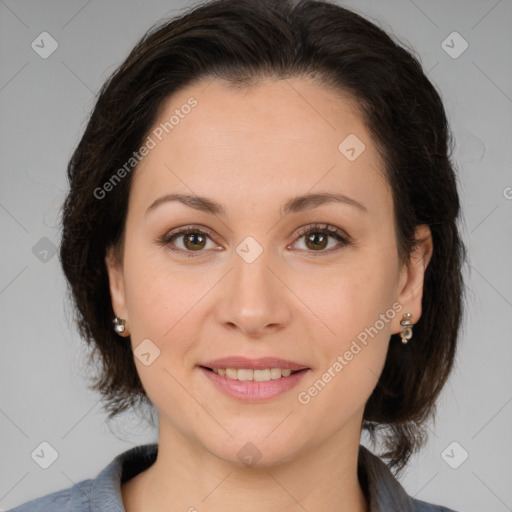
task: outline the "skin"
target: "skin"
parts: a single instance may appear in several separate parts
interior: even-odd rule
[[[195,83],[168,99],[155,126],[166,120],[193,95],[199,103],[143,160],[136,170],[130,195],[122,260],[109,250],[106,256],[113,310],[125,320],[133,350],[147,337],[160,349],[160,355],[148,367],[134,359],[146,392],[159,411],[159,453],[154,465],[121,486],[126,512],[199,510],[204,511],[368,511],[368,504],[357,479],[357,459],[364,407],[383,369],[391,334],[400,332],[402,313],[411,312],[414,323],[420,318],[423,276],[432,252],[432,238],[427,225],[416,229],[419,242],[408,265],[400,263],[397,252],[391,191],[383,175],[383,162],[354,104],[333,91],[303,78],[283,80],[267,79],[251,89],[235,90],[222,80]],[[275,356],[301,363],[311,369],[296,388],[263,403],[245,403],[224,395],[199,371],[198,363],[230,355],[253,357]],[[298,394],[310,387],[346,352],[357,335],[375,323],[396,302],[403,307],[308,404],[299,403]],[[310,210],[281,215],[281,207],[291,197],[314,192],[342,193],[365,205],[367,212],[344,203],[327,203]],[[178,202],[167,202],[144,214],[154,200],[168,193],[196,194],[217,201],[226,209],[226,217],[198,211]],[[329,235],[328,246],[297,236],[298,229],[316,223],[334,225],[349,235],[353,244],[345,246]],[[191,224],[210,229],[215,236],[188,241],[182,234],[166,247],[155,240],[173,229]],[[351,162],[337,148],[349,134],[356,134],[367,148]],[[249,264],[235,250],[247,236],[252,236],[264,251]],[[236,455],[250,441],[262,455],[258,463],[247,468]],[[171,253],[170,244],[183,253]]]

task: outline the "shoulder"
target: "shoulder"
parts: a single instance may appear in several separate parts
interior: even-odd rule
[[[413,499],[414,512],[457,512],[452,509],[439,505],[432,504],[421,500]]]
[[[399,510],[402,512],[457,512],[449,508],[429,503],[414,498],[408,494],[383,461],[364,446],[360,445],[358,464],[358,475],[363,489],[370,505],[370,512],[386,512],[390,510]]]
[[[159,445],[154,444],[136,446],[118,455],[93,479],[83,480],[69,487],[26,502],[6,512],[99,512],[125,512],[122,501],[121,492],[121,483],[131,478],[148,467],[155,461]]]
[[[91,502],[90,498],[93,479],[88,479],[80,482],[66,489],[60,490],[26,502],[6,512],[44,512],[48,511],[57,512],[90,512],[91,508]]]

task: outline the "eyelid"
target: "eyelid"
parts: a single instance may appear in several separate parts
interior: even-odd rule
[[[216,235],[213,230],[202,225],[197,225],[194,224],[182,226],[175,228],[168,232],[163,236],[170,237],[176,235],[180,235],[185,234],[188,232],[202,232],[208,235],[213,239]]]
[[[351,242],[352,240],[350,236],[343,230],[333,225],[326,223],[314,223],[303,227],[298,230],[295,235],[297,237],[301,237],[311,232],[326,232],[330,235],[343,239],[347,242]]]

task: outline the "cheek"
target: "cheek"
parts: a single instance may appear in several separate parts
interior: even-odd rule
[[[376,386],[385,363],[390,337],[391,322],[397,313],[394,309],[386,287],[382,287],[382,294],[377,294],[374,286],[363,286],[354,274],[345,279],[341,279],[336,288],[337,293],[331,294],[331,301],[324,301],[321,315],[325,323],[335,332],[335,336],[318,336],[314,339],[317,354],[321,354],[318,365],[311,377],[301,385],[297,398],[304,410],[303,419],[311,428],[315,428],[315,418],[322,417],[324,431],[334,433],[358,411],[362,409]]]
[[[153,337],[157,340],[176,338],[175,333],[182,323],[189,323],[196,310],[194,308],[200,299],[214,284],[213,277],[190,266],[185,266],[174,262],[166,253],[165,249],[160,247],[146,247],[142,244],[127,245],[125,262],[126,296],[130,320],[139,337]]]
[[[191,274],[178,266],[170,267],[167,262],[166,268],[154,258],[134,249],[130,256],[125,259],[126,292],[131,334],[131,342],[138,374],[149,397],[158,407],[167,403],[179,403],[181,399],[179,383],[186,381],[187,356],[196,344],[199,337],[197,329],[201,322],[196,319],[201,310],[197,303],[211,285],[205,277],[200,280],[198,274]],[[149,366],[140,355],[147,352],[151,353]],[[162,397],[166,397],[163,404],[159,404]]]
[[[342,416],[363,406],[374,388],[385,362],[391,331],[391,323],[397,314],[395,301],[396,257],[391,246],[387,251],[382,244],[378,249],[355,252],[344,260],[343,265],[336,266],[328,276],[322,272],[309,282],[303,281],[302,295],[308,298],[308,304],[321,320],[320,327],[325,326],[329,329],[312,335],[319,359],[319,365],[309,382],[302,384],[301,391],[305,392],[302,403],[311,402],[312,407],[321,409],[333,408],[333,417],[338,423]]]
[[[321,330],[323,338],[328,337],[327,347],[341,346],[355,338],[366,328],[373,326],[380,316],[391,308],[396,296],[396,256],[392,249],[381,245],[375,248],[369,247],[362,250],[352,250],[344,255],[340,262],[327,268],[323,267],[307,272],[302,272],[300,277],[295,278],[294,292],[303,299],[317,318],[315,322]],[[387,321],[384,327],[379,323],[379,329],[389,332],[390,327]]]
[[[137,371],[143,386],[150,399],[159,410],[169,412],[169,404],[175,404],[170,414],[177,416],[173,419],[177,424],[181,421],[179,414],[190,403],[190,398],[182,386],[189,376],[187,366],[188,361],[187,356],[197,343],[199,335],[197,329],[200,324],[196,316],[201,312],[198,302],[212,285],[211,280],[197,272],[191,272],[176,265],[172,266],[166,258],[156,257],[154,253],[132,246],[125,260],[126,295],[130,321],[131,337]],[[150,352],[149,365],[138,355]]]

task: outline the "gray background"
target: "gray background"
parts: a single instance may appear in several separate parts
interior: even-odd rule
[[[135,445],[155,441],[155,435],[130,413],[108,427],[97,395],[87,390],[82,375],[88,371],[83,364],[85,351],[72,323],[65,302],[65,281],[52,245],[59,244],[58,211],[67,189],[65,166],[84,128],[96,91],[152,23],[191,4],[183,1],[28,1],[0,0],[0,151],[2,156],[0,174],[0,222],[2,237],[0,272],[1,355],[0,360],[0,511],[96,475],[115,455]],[[410,495],[464,512],[512,510],[512,371],[511,319],[512,315],[512,216],[511,131],[512,119],[512,1],[350,0],[341,3],[358,11],[416,50],[429,77],[441,92],[457,143],[456,152],[464,214],[463,236],[469,250],[468,301],[457,366],[440,399],[436,425],[432,425],[427,447],[413,459],[401,481]],[[45,440],[58,451],[59,457],[46,471],[36,464],[30,454]],[[30,45],[45,30],[58,42],[58,50],[43,60]],[[441,44],[455,30],[470,44],[458,58],[451,58]],[[456,470],[449,466],[461,462],[465,450],[470,455]],[[455,51],[461,49],[461,40],[448,41]]]

